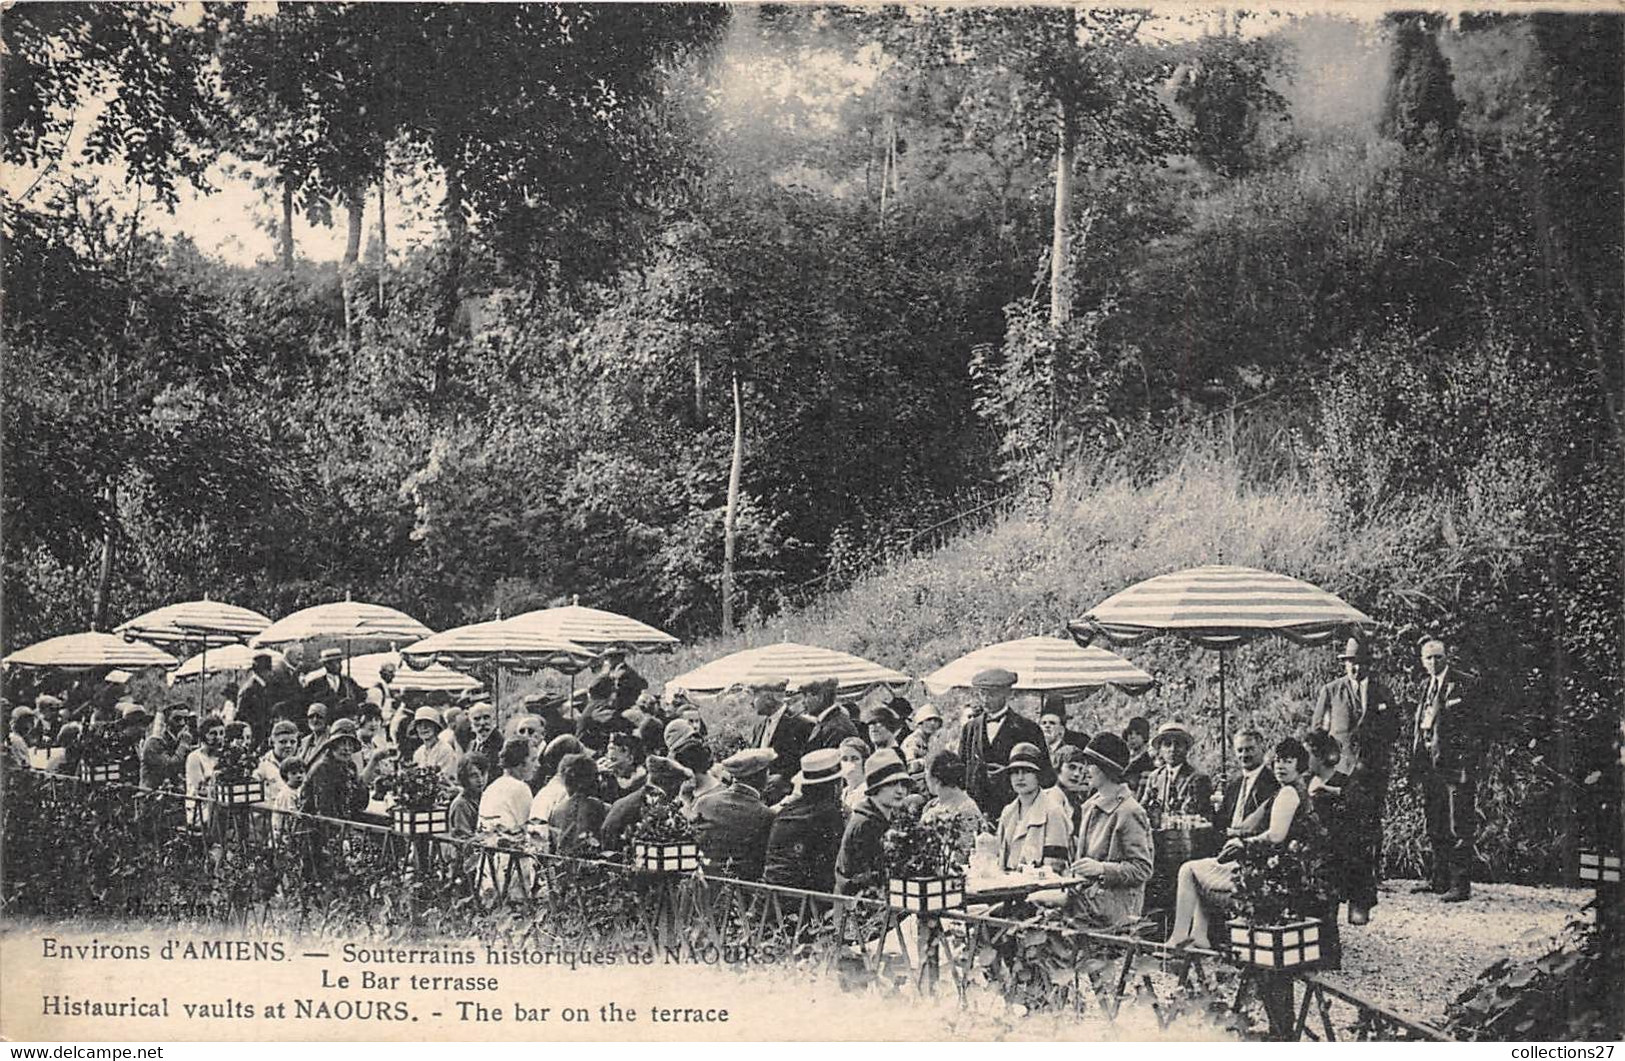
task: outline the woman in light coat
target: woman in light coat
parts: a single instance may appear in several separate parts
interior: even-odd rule
[[[1084,802],[1074,843],[1075,859],[1067,873],[1091,881],[1087,887],[1073,891],[1067,906],[1068,917],[1084,928],[1114,929],[1138,920],[1142,911],[1145,885],[1153,870],[1153,840],[1148,816],[1123,780],[1130,757],[1126,744],[1116,734],[1106,733],[1097,736],[1083,753],[1095,792]]]

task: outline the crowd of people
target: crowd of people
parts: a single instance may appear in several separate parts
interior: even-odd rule
[[[276,676],[265,652],[223,708],[202,715],[177,702],[155,713],[122,694],[117,672],[75,704],[47,694],[8,712],[11,764],[75,774],[89,744],[112,749],[141,786],[207,798],[223,750],[235,746],[255,755],[254,773],[272,809],[350,820],[363,818],[406,762],[444,777],[452,836],[520,836],[563,855],[610,855],[627,849],[645,815],[678,810],[690,826],[707,866],[728,876],[820,892],[857,896],[885,889],[887,829],[904,818],[952,822],[974,871],[1029,875],[1058,882],[1030,897],[1083,927],[1120,930],[1142,921],[1160,846],[1201,832],[1223,838],[1217,853],[1170,867],[1170,944],[1207,946],[1233,895],[1241,856],[1253,846],[1315,845],[1332,871],[1327,915],[1335,925],[1342,902],[1354,926],[1369,921],[1381,874],[1382,821],[1396,745],[1408,738],[1434,853],[1432,875],[1420,888],[1457,902],[1469,896],[1476,728],[1443,643],[1431,638],[1420,647],[1428,683],[1405,705],[1373,674],[1370,650],[1353,639],[1339,656],[1345,674],[1321,687],[1306,734],[1277,741],[1266,763],[1264,736],[1245,725],[1234,737],[1235,776],[1212,779],[1189,761],[1198,737],[1185,723],[1134,718],[1119,732],[1084,733],[1073,704],[1046,697],[1033,720],[1011,707],[1019,675],[994,668],[974,675],[969,703],[952,726],[939,706],[894,695],[862,706],[840,699],[834,680],[761,683],[743,691],[755,718],[741,746],[712,743],[702,710],[680,694],[663,702],[623,658],[612,656],[586,684],[584,697],[531,695],[506,720],[477,688],[439,706],[405,704],[393,693],[389,668],[366,690],[343,673],[340,653],[322,653],[322,668],[293,686]]]

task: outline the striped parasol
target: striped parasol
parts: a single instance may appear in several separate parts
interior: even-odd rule
[[[366,690],[380,681],[380,668],[387,663],[398,668],[390,687],[397,692],[428,692],[437,691],[456,692],[480,687],[480,680],[437,663],[421,670],[404,665],[398,652],[380,652],[356,656],[349,660],[350,675]]]
[[[357,642],[406,643],[420,640],[432,634],[428,627],[405,613],[385,606],[362,602],[344,601],[319,605],[301,610],[278,620],[253,638],[250,644],[257,647],[315,640],[330,640],[341,643],[347,648]]]
[[[668,693],[677,690],[694,693],[714,693],[737,686],[784,680],[794,683],[835,678],[839,692],[848,693],[868,690],[878,685],[901,686],[912,680],[907,675],[848,653],[789,642],[736,652],[670,680],[666,686]]]
[[[1117,593],[1068,626],[1074,637],[1086,641],[1098,632],[1116,644],[1133,644],[1158,634],[1174,634],[1214,649],[1229,648],[1254,637],[1277,635],[1305,644],[1319,644],[1348,627],[1373,625],[1371,618],[1323,589],[1291,577],[1247,567],[1210,565],[1157,576]]]
[[[1034,636],[995,644],[976,650],[945,665],[922,679],[928,690],[936,696],[951,688],[968,688],[976,672],[991,668],[1001,668],[1014,672],[1018,678],[1014,689],[1024,691],[1078,693],[1104,686],[1110,686],[1131,694],[1143,693],[1155,683],[1151,675],[1110,650],[1095,646],[1081,646],[1070,640],[1056,637]]]
[[[499,668],[532,671],[546,668],[572,674],[593,664],[598,656],[584,647],[565,640],[536,633],[512,626],[507,621],[495,620],[457,627],[422,639],[401,650],[401,657],[409,666],[422,669],[439,662],[457,669],[480,664],[494,665]]]
[[[174,657],[145,642],[128,640],[116,634],[93,631],[60,636],[43,641],[15,652],[0,661],[7,666],[53,668],[112,668],[132,670],[153,667],[173,668],[178,664]]]
[[[268,617],[249,609],[205,599],[172,604],[145,613],[116,627],[114,632],[129,638],[139,639],[160,645],[202,642],[213,646],[244,642],[272,625]]]
[[[234,644],[194,655],[182,662],[168,677],[171,684],[214,674],[231,673],[242,673],[250,670],[256,650],[240,644]],[[269,650],[262,651],[271,651],[274,666],[283,666],[282,654]]]
[[[1161,633],[1178,636],[1219,652],[1218,682],[1222,767],[1228,762],[1228,720],[1225,705],[1225,651],[1247,641],[1276,635],[1303,644],[1320,644],[1348,628],[1374,625],[1374,621],[1333,594],[1301,580],[1248,567],[1209,565],[1156,576],[1119,592],[1069,624],[1068,631],[1083,645],[1100,635],[1117,644],[1134,644]]]
[[[615,613],[574,604],[528,612],[505,621],[508,625],[530,632],[568,641],[600,653],[611,651],[630,653],[653,652],[669,650],[680,643],[677,638],[643,622]]]

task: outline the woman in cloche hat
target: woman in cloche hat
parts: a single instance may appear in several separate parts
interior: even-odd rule
[[[1075,842],[1074,860],[1067,872],[1092,882],[1090,887],[1072,892],[1066,909],[1071,920],[1091,928],[1116,928],[1137,921],[1142,911],[1145,885],[1153,870],[1153,841],[1149,819],[1125,781],[1125,772],[1131,756],[1127,745],[1118,735],[1108,732],[1096,736],[1082,752],[1094,791],[1084,803]]]
[[[993,773],[1004,776],[1015,795],[1000,816],[997,834],[1002,869],[1017,871],[1040,865],[1059,872],[1069,859],[1071,846],[1069,814],[1063,800],[1041,788],[1041,777],[1047,765],[1039,747],[1035,743],[1023,742],[1014,746],[1005,765],[993,768]]]

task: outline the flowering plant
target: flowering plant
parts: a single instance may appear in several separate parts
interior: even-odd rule
[[[963,875],[967,856],[964,840],[964,830],[958,818],[951,815],[936,817],[929,821],[923,820],[919,812],[905,811],[892,821],[882,840],[889,877],[901,879],[913,878],[918,879],[955,877]]]
[[[677,801],[663,799],[645,803],[638,821],[631,829],[629,834],[632,841],[649,844],[694,843],[695,834],[690,821],[683,813]]]
[[[1324,914],[1327,901],[1326,867],[1317,845],[1292,840],[1284,845],[1258,843],[1242,845],[1234,893],[1234,906],[1238,914],[1253,924],[1278,924],[1293,917],[1318,918]]]
[[[250,749],[239,744],[228,744],[219,751],[213,776],[217,784],[232,785],[244,784],[250,780],[257,765],[256,757]]]
[[[394,793],[394,806],[407,811],[429,811],[445,805],[455,798],[458,789],[437,767],[402,763],[393,775],[383,779],[377,784],[380,791]]]

